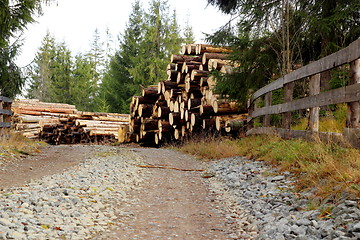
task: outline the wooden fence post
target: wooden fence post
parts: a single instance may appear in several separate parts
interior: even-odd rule
[[[352,102],[348,103],[348,112],[347,127],[350,128],[360,128],[360,101],[355,101],[357,102]],[[349,85],[356,84],[360,83],[360,59],[358,59],[350,63],[350,78]]]
[[[4,116],[1,112],[0,115],[0,123],[6,122],[5,121],[5,114]],[[4,101],[3,103],[2,99],[0,99],[0,109],[5,109],[3,108],[4,106]]]
[[[254,104],[256,103],[252,103],[252,104],[248,106],[248,114],[247,127],[246,131],[248,131],[252,129],[253,127],[254,129],[254,120],[252,118],[252,114],[254,110]]]
[[[310,109],[309,124],[309,130],[314,131],[319,131],[319,117],[320,107],[315,107]],[[320,74],[316,74],[316,75],[311,76],[309,86],[309,95],[312,96],[316,95],[320,93],[320,83],[321,81]]]
[[[294,82],[291,82],[284,85],[284,102],[291,102],[293,98]],[[282,114],[282,128],[286,129],[290,129],[291,123],[291,112],[286,112]]]
[[[265,107],[271,106],[272,100],[272,92],[268,92],[265,96]],[[270,127],[271,125],[270,120],[270,116],[272,116],[268,114],[264,116],[264,120],[263,125],[265,127]]]
[[[11,126],[11,114],[12,116],[11,108],[12,100],[6,97],[0,96],[0,128],[7,128]]]

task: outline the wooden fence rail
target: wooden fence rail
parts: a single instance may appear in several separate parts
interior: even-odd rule
[[[248,120],[250,127],[253,120],[258,117],[264,116],[262,128],[251,128],[247,133],[248,135],[253,134],[278,134],[284,137],[300,137],[313,135],[315,132],[319,136],[337,136],[338,134],[331,133],[327,134],[322,133],[318,134],[319,126],[319,108],[333,104],[348,103],[347,129],[344,129],[343,136],[347,137],[354,146],[360,147],[360,38],[347,47],[339,51],[294,71],[280,78],[255,92],[249,102],[249,116]],[[350,80],[347,86],[323,92],[320,92],[320,75],[321,73],[343,65],[350,64]],[[291,120],[291,111],[310,109],[309,120],[309,131],[298,131],[290,130]],[[309,96],[299,99],[293,100],[294,83],[307,78],[309,79]],[[280,104],[272,105],[272,91],[284,88],[284,101]],[[282,114],[282,128],[271,128],[270,117],[273,114]],[[261,97],[264,101],[264,107],[258,107],[256,103]]]
[[[12,101],[11,99],[6,97],[0,96],[0,128],[9,128],[11,125],[11,117],[12,113],[11,108]]]

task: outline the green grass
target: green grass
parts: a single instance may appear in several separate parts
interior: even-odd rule
[[[300,191],[315,188],[314,194],[313,198],[327,199],[332,198],[335,202],[341,192],[346,192],[354,196],[359,196],[360,192],[357,186],[360,182],[360,151],[352,148],[344,148],[332,143],[312,142],[301,140],[284,140],[278,137],[262,136],[252,136],[236,140],[222,139],[224,138],[210,139],[193,142],[189,142],[180,147],[180,150],[206,159],[216,159],[234,156],[245,156],[251,159],[267,162],[275,167],[280,171],[289,171],[295,174],[297,177],[296,191]]]
[[[0,134],[0,154],[1,158],[0,160],[0,164],[9,161],[11,161],[20,157],[21,156],[25,156],[32,155],[35,153],[40,151],[39,149],[44,143],[31,140],[28,139],[24,137],[19,133],[16,133],[11,131],[7,129],[1,129]]]
[[[346,104],[339,104],[334,107],[336,109],[333,111],[327,111],[322,113],[319,120],[319,131],[322,132],[331,132],[342,133],[344,128],[346,127],[347,110],[348,108]],[[308,118],[302,118],[297,120],[296,124],[294,124],[291,128],[291,129],[296,130],[307,130],[308,124]]]

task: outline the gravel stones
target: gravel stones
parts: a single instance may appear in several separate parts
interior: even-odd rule
[[[22,187],[6,189],[0,192],[0,239],[91,239],[95,236],[110,230],[114,224],[120,224],[117,218],[124,218],[133,217],[134,213],[126,205],[135,200],[127,198],[126,191],[138,187],[144,177],[144,172],[134,165],[142,165],[141,158],[130,150],[122,148],[106,147],[107,151],[74,167],[59,174],[44,177]],[[230,225],[235,222],[240,230],[230,235],[228,239],[274,239],[278,240],[289,239],[337,239],[360,239],[360,213],[357,200],[346,200],[332,209],[331,214],[328,218],[319,218],[320,210],[304,211],[308,204],[307,199],[294,194],[292,174],[285,172],[278,176],[275,171],[261,162],[253,161],[238,157],[219,160],[220,161],[203,163],[208,169],[204,176],[210,176],[209,181],[212,193],[209,198],[217,198],[228,205],[227,214],[224,220]],[[99,151],[106,148],[102,146]]]
[[[356,201],[352,200],[347,200],[337,206],[333,209],[329,218],[319,218],[320,210],[304,211],[307,207],[308,203],[307,199],[294,194],[293,186],[294,180],[289,172],[285,172],[280,175],[276,175],[274,169],[258,161],[253,161],[240,157],[234,157],[212,162],[208,165],[208,171],[214,173],[215,177],[210,181],[213,188],[222,189],[232,198],[233,205],[237,205],[239,226],[245,217],[251,220],[246,223],[250,224],[252,229],[256,229],[256,236],[253,231],[251,235],[244,233],[239,239],[305,239],[360,239],[360,211]],[[220,185],[214,183],[220,181]]]
[[[107,151],[100,157],[88,159],[79,165],[62,173],[44,177],[23,187],[6,189],[0,192],[0,239],[57,239],[61,238],[70,239],[88,239],[94,234],[105,230],[113,225],[118,213],[116,208],[112,207],[111,203],[125,201],[126,197],[125,191],[139,185],[141,171],[133,165],[140,161],[136,156],[126,149],[112,148],[107,147]]]

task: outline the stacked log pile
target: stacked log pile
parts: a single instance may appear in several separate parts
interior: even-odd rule
[[[38,138],[52,144],[68,144],[97,142],[114,141],[118,136],[118,130],[120,126],[128,125],[129,121],[129,114],[106,113],[86,112],[77,111],[74,105],[54,103],[45,103],[38,100],[16,100],[13,106],[14,115],[13,116],[13,127],[25,136],[29,138]]]
[[[136,142],[153,143],[158,144],[164,141],[173,140],[179,140],[198,132],[202,130],[225,132],[229,133],[237,130],[241,127],[247,116],[235,101],[230,100],[215,94],[213,90],[216,84],[215,78],[210,75],[211,71],[216,70],[226,73],[230,73],[232,69],[228,54],[231,50],[224,48],[218,48],[208,45],[191,44],[193,45],[187,45],[182,48],[182,55],[172,55],[171,62],[166,68],[168,79],[159,83],[155,86],[150,86],[143,89],[141,96],[134,96],[130,105],[130,114],[131,118],[129,126],[124,127],[119,129],[119,142]]]
[[[44,124],[47,121],[51,122],[54,121],[64,121],[68,118],[68,114],[72,114],[77,111],[74,105],[55,103],[48,103],[42,102],[37,99],[26,99],[22,100],[15,100],[12,105],[13,116],[12,119],[12,127],[17,131],[21,132],[25,137],[32,138],[39,138],[39,133],[41,128],[40,123]]]

